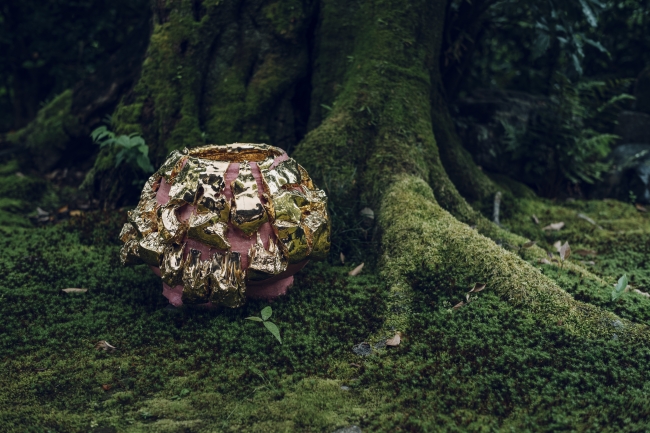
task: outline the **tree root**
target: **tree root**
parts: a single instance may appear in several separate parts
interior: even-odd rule
[[[636,341],[650,342],[650,334],[646,326],[633,323],[595,306],[577,301],[554,282],[517,255],[500,247],[494,242],[458,220],[439,206],[429,185],[418,177],[405,175],[400,177],[389,187],[384,196],[379,214],[379,223],[383,233],[383,254],[381,260],[381,277],[388,283],[391,295],[383,333],[388,329],[405,330],[408,326],[409,303],[415,286],[436,287],[452,284],[465,284],[469,287],[476,282],[486,283],[486,289],[496,292],[501,298],[528,311],[545,324],[560,324],[570,333],[587,338],[618,338]]]

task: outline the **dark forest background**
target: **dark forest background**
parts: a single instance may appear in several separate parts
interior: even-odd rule
[[[446,99],[450,105],[458,133],[477,164],[493,175],[505,175],[529,185],[541,196],[605,197],[644,202],[650,201],[645,170],[645,155],[650,149],[650,132],[647,125],[650,114],[650,46],[650,4],[639,0],[610,1],[582,0],[576,2],[493,0],[478,2],[449,0],[440,62]],[[66,138],[65,150],[33,168],[43,173],[67,167],[87,171],[98,150],[88,134],[103,123],[137,78],[151,28],[151,4],[146,0],[122,1],[53,1],[47,2],[7,0],[0,7],[0,133],[4,151],[20,151],[28,141],[15,133],[28,126],[48,105],[68,89],[73,89],[72,113],[79,119]],[[308,131],[309,104],[296,100],[295,131],[275,144],[291,151]]]

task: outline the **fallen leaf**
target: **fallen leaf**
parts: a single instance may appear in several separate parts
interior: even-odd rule
[[[362,263],[356,267],[347,274],[350,276],[356,276],[360,274],[364,266],[364,263]]]
[[[570,245],[566,242],[565,242],[560,249],[559,253],[560,255],[561,260],[564,261],[571,255],[571,250]]]
[[[65,288],[67,289],[63,289],[60,291],[67,293],[83,293],[87,292],[88,289],[84,288]]]
[[[348,365],[359,368],[362,366],[356,363],[351,363]]]
[[[532,219],[535,224],[539,224],[539,220],[537,216],[534,213],[532,216]]]
[[[557,324],[558,326],[562,326],[563,325],[563,321],[562,320],[558,320]]]
[[[56,211],[59,213],[64,213],[68,212],[69,208],[68,205],[65,205],[63,206]]]
[[[474,293],[479,292],[485,289],[486,285],[487,284],[481,283],[475,283],[474,287],[471,289],[469,293]]]
[[[104,350],[106,351],[111,350],[111,351],[116,349],[116,347],[111,345],[106,341],[104,340],[100,340],[95,346],[96,349],[99,350]]]
[[[340,260],[343,265],[345,262],[345,256],[341,251],[340,256]]]
[[[577,254],[583,256],[593,255],[593,256],[597,255],[597,252],[593,250],[579,249],[574,252]]]
[[[46,211],[39,207],[36,208],[37,216],[41,217],[44,216],[49,216],[49,212]]]
[[[548,259],[544,258],[540,258],[542,259],[539,259],[539,263],[544,264],[551,265],[551,263]]]
[[[563,228],[565,224],[564,222],[556,222],[558,223],[553,223],[543,228],[542,230],[552,230],[557,231]]]
[[[70,217],[71,216],[79,216],[83,215],[83,212],[79,210],[73,210],[69,212]]]
[[[399,345],[401,341],[401,335],[398,331],[393,337],[385,341],[386,346],[390,346],[394,347]]]
[[[633,292],[640,294],[642,296],[650,298],[650,293],[644,292],[638,289],[634,289]]]
[[[108,384],[104,384],[103,383],[102,388],[105,391],[109,391],[112,387],[112,385]]]
[[[647,212],[647,209],[643,206],[637,203],[636,202],[635,207],[636,209],[641,212]]]
[[[522,248],[529,248],[533,247],[536,243],[536,241],[528,241],[522,245]]]
[[[577,217],[582,219],[588,222],[593,225],[597,225],[597,224],[593,219],[582,213],[578,213],[577,216]]]
[[[372,219],[374,219],[374,211],[371,209],[367,207],[365,208],[364,208],[360,211],[360,215],[365,218]]]
[[[595,265],[595,262],[593,261],[579,261],[583,264],[587,265],[591,265],[591,266]]]
[[[557,241],[553,244],[553,248],[554,247],[556,251],[560,252],[560,250],[562,246],[562,245],[561,241]]]
[[[466,304],[462,301],[452,307],[454,310],[458,309]]]

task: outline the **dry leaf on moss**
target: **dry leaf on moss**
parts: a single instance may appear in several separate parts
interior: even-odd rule
[[[557,231],[561,229],[565,226],[565,223],[563,222],[556,222],[558,223],[553,223],[549,225],[544,227],[542,230],[550,230]]]
[[[88,289],[84,288],[68,288],[60,290],[65,293],[83,293],[87,292]]]
[[[364,263],[362,263],[356,267],[347,274],[350,276],[356,276],[360,274],[364,266]]]
[[[597,255],[597,252],[593,250],[580,249],[573,251],[577,254],[583,256],[593,255],[593,256]]]
[[[465,305],[465,302],[462,301],[452,307],[455,310],[460,308]]]
[[[82,211],[78,210],[73,210],[69,212],[69,215],[74,217],[75,216],[80,216],[84,213]]]
[[[540,264],[544,264],[551,265],[552,264],[549,260],[545,258],[541,258],[540,260],[539,258],[539,262]]]
[[[568,243],[569,242],[565,242],[560,249],[559,252],[561,260],[564,261],[570,257],[571,253],[571,249]]]
[[[104,351],[112,350],[110,351],[117,349],[115,348],[117,347],[113,346],[106,341],[104,340],[100,340],[95,346],[96,349],[99,350],[106,350]]]
[[[647,212],[647,209],[643,206],[637,203],[636,202],[635,207],[636,209],[641,212]]]
[[[528,241],[522,245],[522,248],[526,248],[525,249],[533,247],[536,243],[536,241]]]
[[[345,262],[345,256],[341,251],[340,256],[340,260],[343,265]]]
[[[389,346],[394,347],[399,345],[401,341],[401,335],[398,331],[393,337],[385,341],[386,346]]]
[[[539,220],[537,216],[534,213],[532,216],[532,219],[535,224],[539,224]]]
[[[560,252],[562,245],[561,241],[556,241],[553,245],[556,251]]]
[[[642,296],[650,298],[650,293],[644,292],[638,289],[634,289],[633,292],[634,292],[641,295]]]
[[[469,293],[474,293],[479,292],[485,289],[486,285],[487,284],[481,283],[475,283],[474,287],[471,289]]]
[[[104,384],[103,383],[102,388],[105,391],[109,391],[112,387],[112,385],[108,384]]]

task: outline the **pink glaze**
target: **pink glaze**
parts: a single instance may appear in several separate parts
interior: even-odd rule
[[[289,265],[284,272],[264,281],[246,281],[246,294],[248,298],[265,299],[272,298],[286,294],[287,290],[293,283],[293,275],[305,266],[309,260]],[[248,250],[258,241],[255,233],[250,238],[230,223],[227,237],[233,252],[241,253],[242,269],[246,269],[248,265]],[[201,260],[207,260],[216,252],[226,252],[216,248],[210,247],[194,240],[186,238],[182,241],[186,243],[183,255],[188,256],[190,248],[201,251]],[[171,287],[163,282],[163,294],[171,304],[178,307],[182,305],[182,297],[183,285]],[[230,201],[233,197],[230,185],[236,178],[239,172],[239,163],[231,163],[226,173],[224,194]],[[169,200],[169,192],[171,185],[163,178],[160,183],[156,198],[158,205],[165,205]],[[259,230],[264,247],[268,249],[270,237],[275,241],[275,236],[270,222],[265,222]],[[255,162],[250,163],[252,173],[257,183],[260,200],[264,203],[262,178],[259,168]],[[186,221],[196,212],[195,206],[187,205],[179,209],[177,213],[179,220]],[[277,166],[280,162],[288,159],[288,155],[284,153],[275,159],[272,167]],[[160,270],[156,267],[151,267],[154,273],[160,277]],[[207,307],[213,306],[209,303],[200,305]]]

